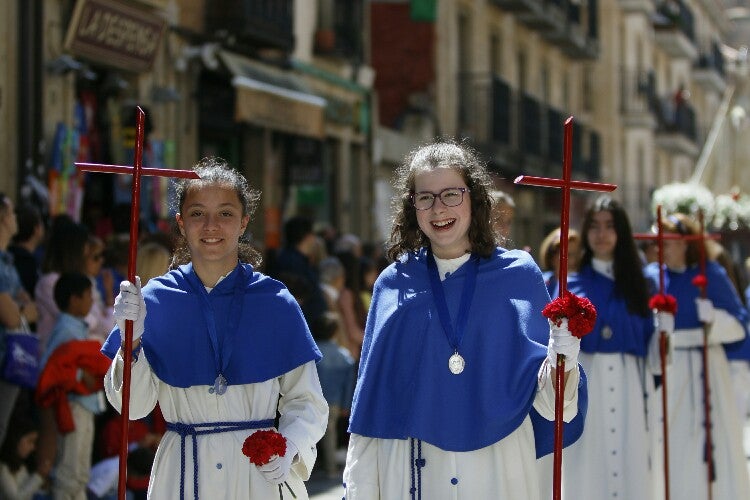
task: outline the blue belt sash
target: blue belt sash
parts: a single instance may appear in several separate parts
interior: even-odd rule
[[[215,422],[188,424],[178,422],[176,423],[167,422],[166,426],[167,430],[180,434],[181,440],[180,446],[181,450],[180,499],[184,500],[184,490],[186,449],[186,438],[192,435],[193,449],[194,500],[198,500],[198,486],[199,482],[198,477],[198,468],[197,437],[201,435],[222,433],[242,430],[259,429],[274,427],[274,419],[263,420],[238,422]]]

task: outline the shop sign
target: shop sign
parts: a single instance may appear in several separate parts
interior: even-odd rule
[[[165,20],[152,11],[138,7],[133,3],[127,3],[117,0],[78,0],[65,40],[65,49],[74,54],[108,66],[113,66],[127,71],[142,72],[150,69],[156,56],[162,34],[166,25]]]
[[[237,90],[235,116],[238,121],[244,121],[288,133],[307,137],[322,138],[325,134],[325,120],[324,109],[326,101],[316,96],[288,90],[251,79],[242,77],[234,77],[233,82]]]

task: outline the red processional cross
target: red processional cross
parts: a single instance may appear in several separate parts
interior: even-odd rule
[[[570,194],[572,189],[590,191],[611,192],[617,188],[615,184],[610,184],[571,180],[573,117],[566,118],[564,125],[563,166],[563,175],[562,179],[529,176],[521,175],[515,179],[514,183],[562,189],[562,204],[560,216],[559,269],[559,297],[564,297],[566,290],[568,255],[569,216],[570,204]],[[565,376],[565,359],[563,355],[558,355],[556,366],[554,441],[553,474],[553,500],[561,500],[562,449],[563,437],[563,411]]]
[[[108,165],[87,163],[74,163],[80,171],[126,174],[132,175],[132,185],[130,221],[130,232],[128,262],[128,281],[135,283],[139,217],[140,213],[140,188],[141,176],[145,175],[152,176],[198,179],[197,173],[191,170],[181,170],[150,168],[142,167],[145,113],[138,105],[136,112],[136,129],[134,162],[133,166]],[[127,319],[124,335],[124,362],[121,414],[122,422],[120,440],[118,492],[118,500],[125,500],[126,484],[128,441],[131,365],[127,360],[131,360],[132,352],[133,322]]]
[[[660,330],[659,346],[661,370],[663,425],[663,463],[665,486],[665,500],[670,500],[669,467],[669,456],[668,409],[666,359],[667,355],[667,332]],[[662,206],[658,204],[657,209],[656,224],[657,234],[643,233],[637,233],[633,235],[635,240],[656,240],[658,251],[659,281],[659,296],[665,297],[663,243],[665,238],[671,239],[671,236],[665,236],[663,231],[662,218]]]

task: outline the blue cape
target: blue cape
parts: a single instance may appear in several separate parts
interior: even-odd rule
[[[701,328],[702,325],[698,318],[695,300],[700,294],[698,287],[692,284],[693,278],[699,274],[700,270],[698,266],[688,267],[684,272],[676,272],[666,268],[664,275],[665,292],[674,296],[677,301],[677,311],[675,317],[675,330]],[[724,269],[720,264],[709,260],[706,264],[706,276],[708,283],[706,290],[707,298],[711,300],[715,308],[724,310],[737,319],[745,329],[748,319],[748,315]],[[652,263],[645,267],[646,278],[652,283],[655,294],[658,290],[659,274],[658,263]]]
[[[222,372],[229,385],[236,385],[261,382],[281,375],[307,362],[321,359],[321,355],[309,331],[299,306],[283,284],[253,270],[249,264],[240,264],[208,294],[190,263],[150,281],[143,289],[147,312],[142,340],[143,352],[158,378],[169,385],[184,388],[199,385],[213,385],[218,373],[204,309],[209,303],[226,368]],[[120,330],[114,327],[101,351],[112,359],[120,345]],[[232,302],[236,295],[242,299],[241,313],[238,318],[232,315],[239,310]]]
[[[540,271],[527,251],[497,249],[489,259],[480,259],[475,292],[459,353],[466,361],[465,370],[457,376],[448,370],[448,359],[453,353],[440,323],[429,280],[425,250],[407,255],[387,268],[376,281],[366,327],[357,386],[353,403],[349,431],[365,436],[386,439],[418,438],[447,451],[471,451],[494,444],[510,434],[531,414],[535,432],[537,457],[552,452],[553,423],[542,418],[531,408],[537,389],[537,373],[546,355],[546,347],[530,340],[530,331],[547,338],[550,326],[540,312],[550,299]],[[455,322],[467,268],[466,263],[442,282],[451,318]],[[578,416],[564,427],[565,445],[574,442],[582,432],[587,400],[584,375],[581,369]]]
[[[571,274],[567,282],[567,289],[576,295],[588,298],[596,308],[597,314],[596,322],[591,333],[583,337],[581,341],[581,351],[590,353],[594,352],[609,353],[620,352],[642,357],[646,355],[647,347],[654,330],[653,319],[651,315],[641,316],[628,311],[625,299],[616,293],[614,281],[595,271],[589,264],[582,267],[578,273]],[[611,332],[611,337],[603,336],[602,331],[605,327],[609,327],[607,333]]]

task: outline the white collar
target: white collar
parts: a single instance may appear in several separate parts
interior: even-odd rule
[[[592,258],[592,268],[597,272],[611,279],[614,279],[613,261],[611,260],[607,261],[595,258]]]
[[[441,281],[445,279],[463,265],[471,256],[470,252],[459,257],[451,259],[443,259],[433,255],[438,269]]]

